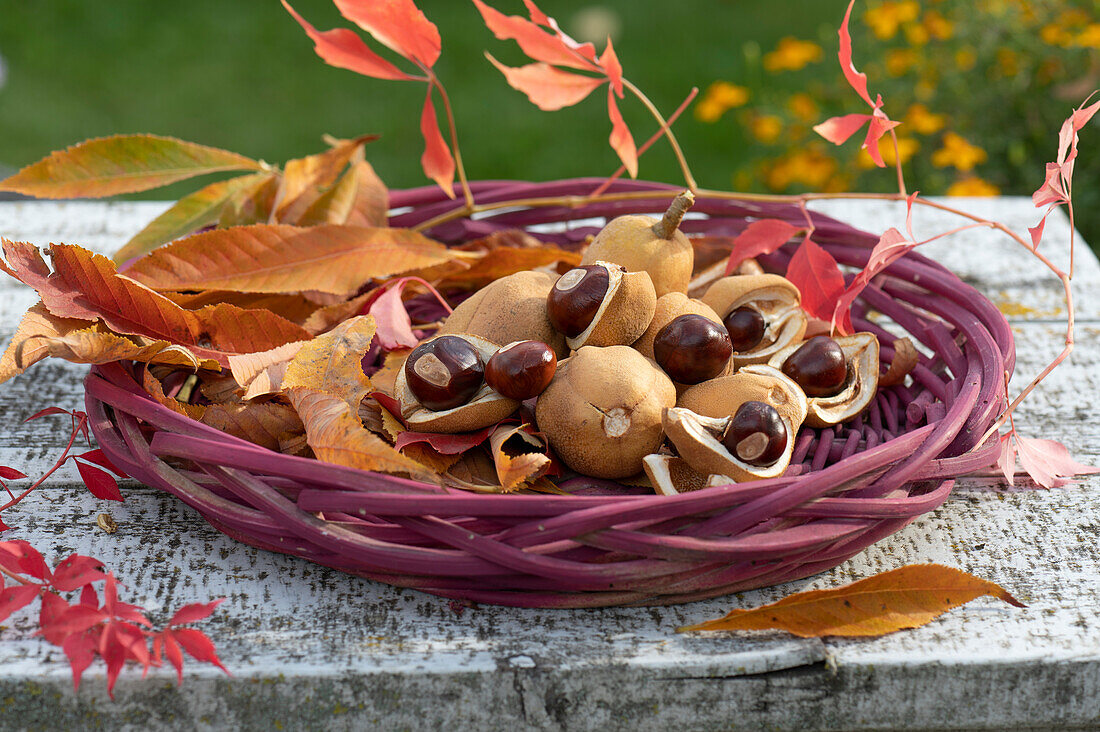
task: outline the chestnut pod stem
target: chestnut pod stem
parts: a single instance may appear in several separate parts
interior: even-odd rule
[[[673,200],[659,222],[653,226],[653,231],[659,238],[670,239],[678,228],[685,214],[695,204],[695,196],[691,191],[685,190]]]

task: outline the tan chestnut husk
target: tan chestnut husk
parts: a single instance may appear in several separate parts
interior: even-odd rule
[[[643,466],[652,486],[657,493],[669,496],[703,489],[717,485],[724,485],[735,482],[731,477],[722,475],[705,475],[692,468],[683,458],[665,454],[654,453],[643,458]]]
[[[556,331],[551,324],[546,311],[546,298],[557,280],[556,276],[542,272],[522,271],[499,279],[487,285],[456,307],[438,331],[439,335],[466,333],[479,336],[495,343],[505,344],[523,340],[534,340],[548,343],[560,360],[568,354],[564,336]]]
[[[748,365],[730,375],[713,379],[691,387],[682,393],[677,402],[677,407],[688,409],[700,415],[717,418],[730,418],[746,401],[761,401],[775,408],[789,428],[789,435],[792,441],[802,423],[806,420],[808,409],[807,397],[796,383],[777,369],[767,365]]]
[[[649,359],[628,346],[593,347],[587,345],[559,364],[555,377],[536,403],[536,420],[540,430],[563,461],[576,472],[595,477],[616,479],[635,475],[643,469],[643,457],[657,450],[663,439],[661,412],[675,404],[676,391],[670,379]]]
[[[506,418],[518,409],[520,402],[503,396],[484,383],[478,391],[464,404],[447,410],[433,411],[420,404],[409,388],[404,368],[400,368],[395,381],[394,395],[401,408],[401,415],[411,431],[439,433],[454,433],[478,430],[496,423]],[[467,334],[448,334],[458,336],[475,346],[482,358],[486,363],[499,349],[498,345],[478,336]]]
[[[877,392],[879,376],[879,343],[874,333],[858,332],[851,335],[834,338],[844,353],[848,366],[848,373],[844,386],[834,396],[809,398],[806,424],[813,427],[825,427],[845,422],[855,417],[867,407]],[[800,347],[802,343],[796,343],[776,352],[769,361],[769,365],[781,368],[786,359]]]
[[[674,408],[664,411],[663,424],[668,439],[672,442],[680,456],[698,474],[728,476],[736,483],[778,477],[786,471],[792,456],[798,427],[784,421],[788,431],[788,439],[785,449],[777,461],[768,466],[755,466],[741,460],[727,449],[720,439],[733,417],[716,418],[698,414],[686,408]]]
[[[598,346],[631,345],[643,334],[652,320],[656,305],[656,296],[651,279],[646,272],[626,272],[621,266],[607,262],[596,262],[592,265],[606,268],[608,272],[608,286],[603,300],[587,328],[575,337],[564,339],[570,349],[577,350],[585,346]]]
[[[796,286],[785,278],[772,274],[756,274],[725,277],[715,282],[700,299],[720,316],[720,321],[739,307],[748,306],[758,311],[764,318],[767,327],[762,342],[746,352],[733,352],[732,359],[735,367],[751,364],[767,363],[776,352],[790,344],[801,341],[809,320],[800,306],[801,296]]]
[[[602,261],[618,264],[633,272],[647,272],[651,279],[658,297],[671,292],[686,292],[692,275],[694,259],[694,250],[690,241],[678,228],[684,214],[694,202],[694,196],[686,190],[673,201],[661,219],[641,214],[622,215],[609,221],[590,244],[581,261],[582,266]]]

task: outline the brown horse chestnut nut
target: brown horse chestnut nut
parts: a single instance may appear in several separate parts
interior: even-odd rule
[[[674,319],[658,332],[653,343],[655,360],[673,381],[685,384],[697,384],[722,373],[732,353],[732,347],[728,333],[721,325],[702,315],[694,314],[685,314]]]
[[[763,340],[766,329],[766,323],[763,316],[756,310],[746,305],[733,310],[724,318],[723,323],[728,331],[734,352],[747,352],[754,348]]]
[[[552,349],[546,344],[539,341],[528,340],[514,342],[503,347],[490,358],[485,369],[485,378],[487,385],[502,395],[520,402],[538,395],[548,386],[556,371],[557,359]]]
[[[841,392],[847,380],[848,370],[846,357],[840,345],[829,336],[815,336],[804,343],[783,362],[781,370],[802,387],[806,394],[811,397],[828,397]]]
[[[769,404],[759,401],[747,401],[739,407],[721,438],[722,443],[730,453],[742,461],[754,466],[765,467],[773,464],[782,457],[787,447],[789,436],[786,426],[778,411]]]
[[[547,296],[547,309],[550,320],[555,329],[570,338],[576,337],[585,331],[592,322],[607,294],[609,286],[609,273],[607,267],[599,265],[584,265],[570,270],[560,277]]]
[[[457,336],[445,335],[419,345],[411,352],[404,365],[404,373],[409,389],[420,404],[433,411],[443,411],[463,405],[470,400],[482,385],[484,370],[483,361],[477,349],[466,340]]]

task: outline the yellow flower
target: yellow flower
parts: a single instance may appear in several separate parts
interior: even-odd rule
[[[910,137],[898,136],[898,152],[903,166],[919,151],[920,145],[919,141]],[[880,154],[887,165],[892,166],[896,164],[897,159],[892,138],[888,134],[880,139],[878,145]],[[870,155],[866,150],[861,148],[857,158],[857,164],[860,168],[869,169],[876,167]]]
[[[710,84],[699,103],[695,106],[694,113],[697,119],[704,122],[716,122],[727,110],[744,105],[749,100],[749,92],[747,88],[722,81],[717,81]]]
[[[759,115],[752,118],[750,122],[750,130],[754,138],[763,143],[768,144],[775,142],[779,137],[783,130],[783,124],[779,117],[772,115]]]
[[[924,26],[916,24],[907,24],[903,26],[906,39],[911,46],[921,46],[927,44],[929,40],[929,34],[927,30]]]
[[[809,148],[790,153],[768,164],[764,173],[764,182],[772,191],[783,191],[796,182],[812,189],[821,189],[833,179],[837,171],[837,164],[835,160],[822,152],[819,148]]]
[[[886,0],[878,6],[867,10],[864,14],[864,22],[869,27],[879,39],[886,40],[893,38],[903,23],[914,20],[918,17],[920,8],[917,0]]]
[[[925,104],[915,103],[910,106],[906,112],[903,121],[909,128],[918,134],[929,135],[941,131],[946,123],[945,115],[931,112]]]
[[[948,132],[944,135],[943,146],[932,154],[932,163],[937,167],[953,167],[962,171],[970,171],[978,164],[986,162],[988,156],[985,150],[980,147],[973,145],[959,135],[953,132]]]
[[[1090,23],[1074,40],[1075,45],[1088,48],[1100,49],[1100,23]]]
[[[1051,23],[1040,29],[1040,38],[1049,45],[1055,45],[1060,47],[1067,48],[1073,44],[1074,38],[1072,33],[1067,29],[1057,23]]]
[[[786,70],[798,70],[810,63],[820,61],[823,56],[823,51],[820,45],[811,41],[806,41],[787,36],[781,39],[775,50],[766,54],[763,58],[763,64],[765,69],[770,72]]]
[[[913,49],[909,48],[896,48],[888,51],[886,57],[886,68],[888,73],[892,76],[899,77],[904,75],[917,64],[918,58],[917,52]]]
[[[1002,77],[1009,78],[1016,76],[1019,72],[1019,58],[1016,52],[1009,48],[1002,47],[998,49],[995,56],[999,72]]]
[[[803,92],[799,92],[792,95],[787,102],[787,107],[794,116],[801,121],[808,123],[818,121],[820,113],[819,107],[812,97],[808,94]]]
[[[955,64],[958,70],[963,71],[970,71],[976,64],[977,58],[975,50],[969,46],[965,46],[956,51],[955,56]]]
[[[948,196],[995,196],[1000,194],[1000,189],[995,185],[976,176],[968,176],[955,182],[948,188],[946,192]]]
[[[928,33],[931,37],[941,41],[950,39],[954,33],[954,22],[945,18],[942,14],[935,10],[930,10],[924,14],[922,21],[922,26]]]

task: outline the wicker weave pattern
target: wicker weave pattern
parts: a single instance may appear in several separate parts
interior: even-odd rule
[[[174,413],[145,394],[128,363],[93,368],[85,382],[87,407],[97,439],[109,458],[138,481],[168,491],[199,511],[215,528],[243,542],[391,584],[477,602],[534,607],[561,607],[681,603],[801,578],[831,568],[945,501],[958,475],[989,465],[996,457],[997,444],[975,445],[1003,403],[1003,373],[1014,365],[1013,337],[1003,316],[991,303],[940,265],[912,253],[897,262],[867,290],[853,312],[855,327],[879,334],[884,362],[892,358],[895,337],[864,317],[870,308],[887,316],[930,352],[912,373],[913,385],[883,388],[863,416],[844,426],[798,433],[792,467],[783,478],[717,487],[674,497],[610,492],[608,482],[579,477],[562,484],[576,496],[476,495],[270,452]],[[454,244],[501,229],[578,221],[561,232],[538,229],[539,237],[570,247],[599,228],[588,219],[664,210],[668,196],[597,204],[580,207],[504,209],[488,217],[447,222],[428,234]],[[734,236],[753,218],[779,218],[803,226],[803,214],[795,205],[747,203],[701,197],[683,227],[688,232]],[[863,266],[877,238],[815,213],[815,239],[843,265]],[[539,196],[584,195],[600,181],[572,180],[549,183],[480,182],[472,185],[479,204]],[[431,187],[394,193],[393,226],[413,226],[458,206]],[[669,191],[667,185],[620,181],[610,192]],[[761,259],[766,268],[784,271],[791,252],[783,250]]]

